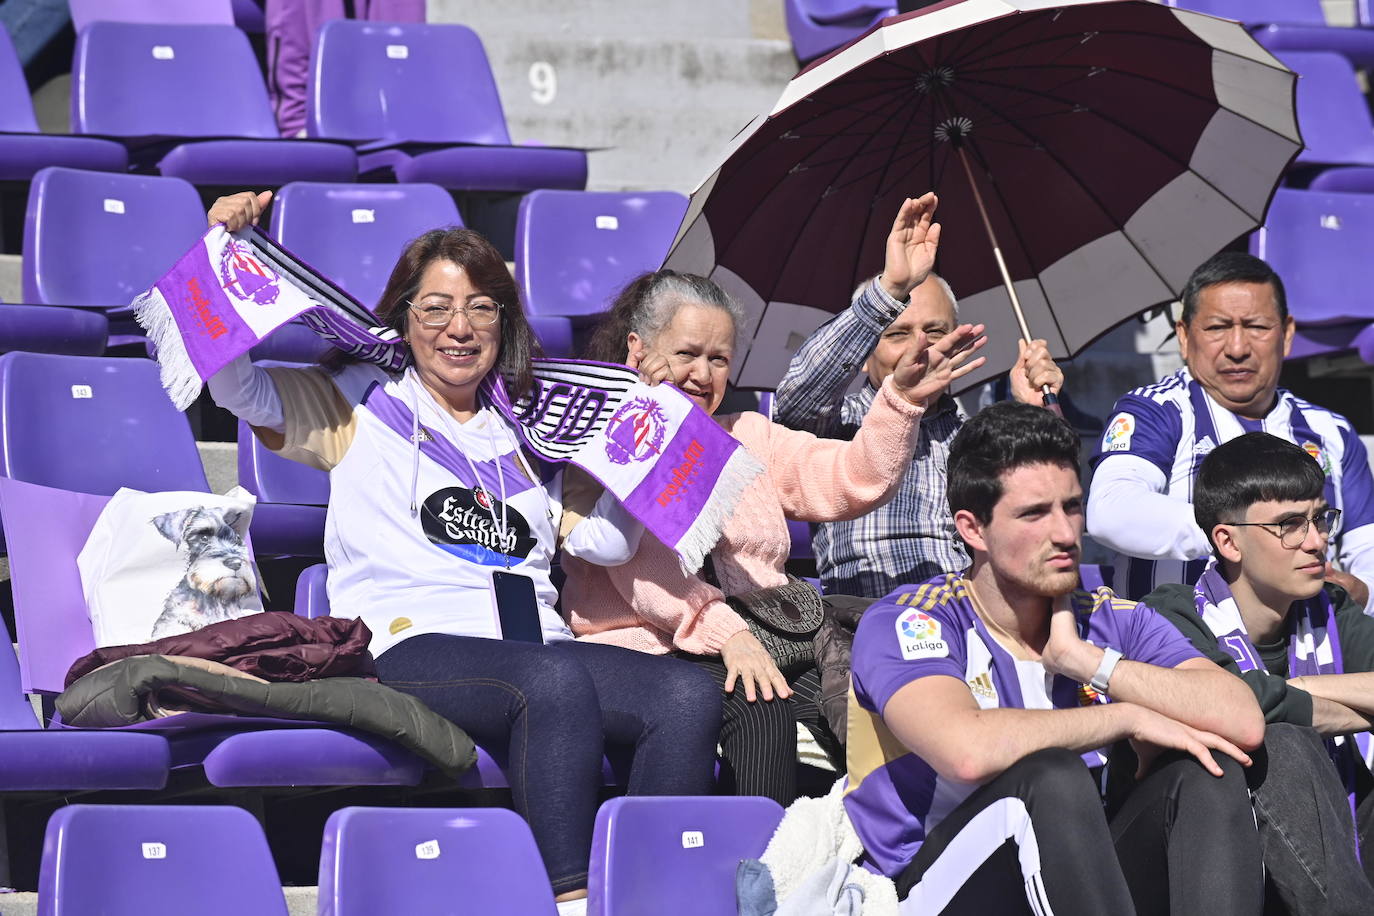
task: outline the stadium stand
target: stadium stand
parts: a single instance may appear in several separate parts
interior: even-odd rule
[[[109,336],[109,320],[102,314],[87,310],[16,304],[0,304],[0,352],[23,351],[89,356],[98,356],[105,352]]]
[[[760,856],[782,816],[783,808],[770,799],[751,797],[625,797],[607,800],[598,811],[593,838],[588,904],[588,916],[615,916],[633,913],[654,913],[660,916],[727,916],[736,912],[734,875],[740,859]]]
[[[1368,256],[1374,245],[1374,195],[1281,188],[1276,192],[1267,215],[1266,224],[1252,239],[1252,252],[1267,261],[1283,278],[1292,314],[1300,324],[1326,324],[1370,317],[1369,292],[1374,276],[1374,261]]]
[[[235,9],[239,4],[226,0],[198,0],[194,3],[187,3],[180,0],[69,0],[73,28],[78,33],[90,23],[96,21],[110,21],[153,24],[235,25]]]
[[[365,175],[380,171],[390,173],[399,182],[430,182],[450,189],[518,191],[543,187],[581,189],[586,185],[587,161],[583,150],[511,145],[504,112],[486,54],[478,35],[465,26],[425,24],[388,25],[336,19],[321,27],[313,56],[307,114],[307,136],[359,142],[359,172]],[[442,85],[461,87],[461,92],[435,94],[427,88]]]
[[[354,151],[342,144],[279,140],[262,75],[245,33],[229,25],[170,25],[98,21],[90,23],[78,36],[73,65],[72,94],[72,126],[75,133],[113,136],[125,142],[137,167],[204,185],[274,186],[293,180],[352,181],[358,171]]]
[[[1260,43],[1274,51],[1331,51],[1344,55],[1354,66],[1364,68],[1374,64],[1374,33],[1364,29],[1329,25],[1321,0],[1165,0],[1170,5],[1242,21]]]
[[[297,557],[322,557],[326,506],[329,494],[329,478],[327,473],[287,459],[273,453],[260,443],[245,422],[239,420],[237,435],[237,467],[239,484],[258,498],[255,515],[265,512],[255,531],[255,544],[261,552],[269,547],[274,554]]]
[[[556,907],[533,836],[524,820],[509,810],[497,808],[442,808],[420,809],[350,807],[337,810],[326,823],[319,870],[319,913],[334,916],[371,916],[382,912],[440,913],[461,899],[464,911],[494,916],[552,916]]]
[[[1355,70],[1346,59],[1335,53],[1314,51],[1285,51],[1278,54],[1283,63],[1301,76],[1297,87],[1299,122],[1305,147],[1297,158],[1296,167],[1304,171],[1319,171],[1309,184],[1314,188],[1332,190],[1323,186],[1321,170],[1331,166],[1362,166],[1374,172],[1374,123],[1356,78]]]
[[[32,102],[20,63],[8,33],[0,28],[0,132],[0,181],[27,181],[41,168],[57,165],[122,173],[127,168],[128,154],[120,144],[98,138],[62,136],[40,133]]]
[[[642,272],[658,269],[666,255],[688,205],[685,196],[675,192],[592,192],[536,190],[521,199],[516,228],[516,281],[524,291],[529,309],[536,314],[567,316],[584,319],[603,312],[626,283]]]
[[[167,805],[70,805],[56,812],[48,823],[39,889],[40,912],[46,916],[74,916],[97,913],[119,916],[195,913],[207,916],[287,916],[286,903],[263,829],[248,812],[235,807]]]
[[[862,34],[883,18],[898,13],[895,4],[874,0],[783,0],[788,30],[796,58],[803,65],[832,51]]]

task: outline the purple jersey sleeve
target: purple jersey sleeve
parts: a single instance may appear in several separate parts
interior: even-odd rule
[[[1092,460],[1093,469],[1105,458],[1115,454],[1127,454],[1143,458],[1156,466],[1168,477],[1172,469],[1179,440],[1182,434],[1182,421],[1177,409],[1167,404],[1162,404],[1138,395],[1128,393],[1118,400]]]
[[[1126,659],[1172,669],[1187,659],[1204,657],[1178,629],[1152,608],[1147,605],[1112,597],[1098,607],[1089,622],[1088,637],[1095,645],[1118,649]]]
[[[1374,523],[1374,479],[1371,475],[1366,448],[1356,433],[1347,426],[1341,430],[1344,441],[1341,482],[1342,530],[1349,531]]]
[[[856,697],[862,706],[881,715],[892,696],[905,685],[919,678],[932,675],[947,675],[963,680],[966,650],[961,629],[940,606],[924,609],[896,604],[911,593],[897,592],[870,608],[862,616],[853,644],[851,673]]]

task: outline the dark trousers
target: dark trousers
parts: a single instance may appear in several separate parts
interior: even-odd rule
[[[696,667],[679,661],[610,646],[568,641],[549,646],[429,633],[405,639],[376,659],[381,682],[413,695],[469,733],[478,744],[508,752],[507,773],[516,809],[529,823],[556,893],[586,888],[592,833],[602,781],[603,744],[612,743],[634,748],[627,792],[633,795],[687,795],[711,793],[721,701],[721,689]]]
[[[1374,793],[1364,791],[1358,809],[1365,828],[1361,835],[1366,863],[1363,867],[1356,852],[1356,829],[1347,794],[1323,742],[1314,729],[1285,723],[1274,723],[1267,726],[1264,746],[1252,755],[1254,763],[1247,773],[1270,887],[1269,912],[1329,916],[1350,916],[1374,912],[1374,890],[1366,874],[1374,859],[1374,849],[1366,841]]]
[[[1096,786],[1081,758],[1068,750],[1053,748],[1032,753],[974,792],[932,830],[913,861],[897,878],[898,895],[919,897],[919,912],[958,914],[1004,913],[1105,914],[1259,914],[1262,907],[1262,878],[1258,843],[1240,765],[1218,755],[1225,777],[1212,777],[1193,758],[1178,754],[1163,755],[1145,779],[1131,789],[1109,823]]]
[[[720,779],[720,790],[726,794],[769,797],[786,807],[797,797],[797,723],[801,722],[811,731],[833,762],[840,761],[839,745],[826,724],[820,705],[821,686],[819,673],[815,667],[808,667],[787,678],[793,693],[789,698],[766,701],[759,697],[752,703],[747,700],[744,688],[737,681],[733,693],[723,694],[726,668],[719,656],[701,656],[679,653],[675,656],[692,662],[712,678],[724,699],[720,739],[723,764]]]

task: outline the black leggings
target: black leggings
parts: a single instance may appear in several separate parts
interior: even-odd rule
[[[787,807],[797,796],[797,721],[803,724],[814,734],[832,762],[840,760],[839,745],[830,731],[820,708],[820,676],[814,665],[787,678],[793,692],[789,699],[766,701],[761,698],[749,703],[744,689],[737,680],[733,693],[725,694],[720,739],[723,763],[719,782],[724,794],[768,797]],[[711,676],[723,691],[727,669],[719,656],[703,656],[677,653],[677,657],[691,661]]]
[[[1163,754],[1147,777],[1135,786],[1108,824],[1096,785],[1078,754],[1052,747],[1029,755],[974,792],[932,830],[911,864],[896,877],[899,897],[918,896],[921,913],[978,914],[986,913],[1079,914],[1259,914],[1264,900],[1259,848],[1241,767],[1228,757],[1216,755],[1226,774],[1221,780],[1208,774],[1190,755]]]
[[[528,821],[556,893],[586,888],[589,854],[602,777],[603,747],[610,742],[635,749],[627,786],[630,795],[686,795],[710,793],[719,711],[719,690],[697,669],[681,662],[617,647],[570,641],[545,645],[427,633],[403,640],[376,659],[381,682],[418,698],[469,733],[477,743],[504,757],[515,808]]]

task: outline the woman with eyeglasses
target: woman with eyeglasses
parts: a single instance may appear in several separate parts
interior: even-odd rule
[[[466,228],[428,231],[403,250],[374,312],[409,344],[410,364],[398,375],[336,355],[327,367],[257,369],[243,357],[209,380],[214,401],[248,422],[269,449],[330,472],[331,484],[325,539],[331,614],[364,619],[372,631],[371,647],[382,682],[414,695],[470,733],[481,746],[508,754],[507,771],[516,808],[530,823],[562,912],[582,912],[605,742],[633,747],[629,794],[680,795],[710,792],[721,702],[719,688],[693,664],[575,640],[555,608],[558,593],[550,577],[562,513],[562,470],[527,455],[505,417],[482,397],[481,386],[488,373],[498,372],[513,400],[530,388],[537,345],[504,259],[484,237]],[[586,555],[614,555],[623,519],[610,501],[570,531],[565,545]],[[244,192],[217,200],[207,216],[232,231],[257,222],[271,194]],[[649,377],[667,374],[645,365]]]

